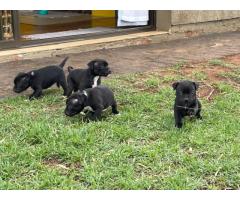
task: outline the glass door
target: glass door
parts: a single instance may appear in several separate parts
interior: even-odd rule
[[[105,34],[112,35],[120,34],[126,32],[136,32],[142,30],[152,30],[155,26],[154,22],[155,16],[155,11],[151,11],[147,10],[143,11],[133,11],[101,10],[28,10],[10,11],[0,10],[0,49],[13,48],[31,45],[31,46],[54,42],[95,37],[100,37]]]
[[[46,10],[34,11],[36,10],[28,11],[30,10],[24,11],[19,11],[20,30],[21,40],[30,40],[45,39],[65,37],[70,36],[83,35],[93,33],[99,33],[104,32],[115,29],[116,20],[115,11],[111,10],[101,11],[95,10],[60,10],[62,11],[54,10]]]

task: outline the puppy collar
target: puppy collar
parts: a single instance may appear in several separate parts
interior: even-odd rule
[[[193,108],[185,106],[181,106],[177,105],[177,107],[182,108],[184,108],[186,110],[187,109],[194,110],[196,108]]]

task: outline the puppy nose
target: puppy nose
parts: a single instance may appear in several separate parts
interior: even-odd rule
[[[183,100],[186,102],[184,103],[188,103],[188,99]]]

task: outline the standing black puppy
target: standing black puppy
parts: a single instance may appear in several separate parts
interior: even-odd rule
[[[14,80],[14,86],[13,91],[17,93],[19,93],[25,90],[29,87],[30,87],[34,90],[33,94],[30,95],[29,99],[32,100],[33,98],[37,98],[41,96],[42,94],[42,90],[51,87],[55,82],[59,88],[60,84],[64,91],[63,95],[67,95],[67,86],[65,76],[63,69],[63,68],[65,64],[68,59],[68,57],[66,57],[59,66],[55,65],[49,66],[35,70],[25,73],[22,72],[17,75]]]
[[[77,114],[86,109],[90,110],[92,115],[91,118],[93,120],[101,119],[100,118],[103,110],[111,106],[112,108],[112,113],[114,114],[118,114],[117,105],[113,92],[108,88],[104,86],[98,86],[96,87],[87,89],[83,91],[81,91],[74,93],[67,99],[66,103],[65,114],[68,116],[73,116]]]
[[[201,104],[196,95],[196,91],[198,88],[198,84],[194,82],[186,80],[178,82],[176,82],[172,84],[173,89],[176,90],[176,96],[174,108],[175,126],[179,128],[181,128],[183,124],[182,119],[183,121],[184,116],[195,116],[200,119],[202,118],[200,114],[201,110]]]
[[[73,67],[68,67],[69,74],[67,78],[68,88],[68,95],[69,97],[72,93],[73,90],[75,92],[79,90],[82,91],[85,89],[95,87],[101,84],[101,76],[108,76],[111,72],[106,61],[102,59],[95,59],[88,63],[88,69],[73,69]]]

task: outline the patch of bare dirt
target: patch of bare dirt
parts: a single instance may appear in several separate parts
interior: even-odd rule
[[[197,92],[197,96],[202,99],[204,98],[208,100],[208,101],[212,101],[216,95],[218,95],[220,92],[217,88],[211,85],[206,84],[202,83],[204,84],[201,84]]]
[[[240,54],[237,55],[229,56],[227,56],[224,60],[232,64],[240,66]]]
[[[221,74],[232,71],[232,69],[230,68],[219,66],[208,66],[198,65],[196,66],[192,66],[191,68],[187,67],[181,69],[180,73],[184,76],[191,77],[192,79],[196,79],[197,78],[193,76],[197,74],[197,73],[201,73],[206,75],[206,81],[209,82],[216,82],[225,80],[225,79]]]
[[[211,101],[221,92],[214,86],[214,82],[215,83],[228,80],[226,78],[222,76],[222,74],[233,71],[232,70],[232,69],[227,67],[219,66],[210,66],[207,64],[202,63],[204,64],[197,64],[182,68],[179,73],[181,73],[183,76],[191,78],[193,80],[195,80],[200,83],[200,86],[197,94],[199,98],[203,98],[209,101]],[[205,76],[203,80],[199,80],[196,76],[199,72]]]
[[[2,107],[6,112],[12,111],[16,109],[16,108],[12,106],[6,105],[3,104]],[[1,104],[0,103],[0,105],[1,105]]]
[[[62,163],[62,160],[56,156],[53,156],[44,160],[44,164],[52,166],[50,165],[54,165]]]
[[[230,82],[226,77],[222,76],[222,74],[234,71],[231,67],[216,66],[212,66],[207,63],[199,63],[197,64],[193,64],[185,65],[182,68],[178,69],[169,68],[164,70],[156,70],[139,74],[132,80],[130,81],[133,86],[139,90],[151,93],[154,93],[160,91],[162,87],[170,86],[175,80],[182,79],[187,79],[194,80],[200,83],[200,86],[198,92],[198,97],[203,98],[209,101],[212,101],[216,95],[217,95],[221,92],[214,86],[216,82],[226,81]],[[154,85],[150,86],[146,84],[146,81],[154,77],[155,79],[159,79],[159,84]],[[203,76],[201,81],[198,76],[199,74]]]
[[[174,70],[170,69],[165,69],[167,70],[155,70],[151,72],[148,72],[149,75],[158,76],[158,77],[163,78],[165,76],[176,76],[177,74],[178,73]]]
[[[80,162],[72,163],[64,163],[62,159],[61,159],[57,156],[53,156],[49,158],[48,158],[43,161],[43,164],[48,166],[50,167],[62,169],[66,170],[73,169],[78,169],[82,168],[82,164],[81,166]]]

